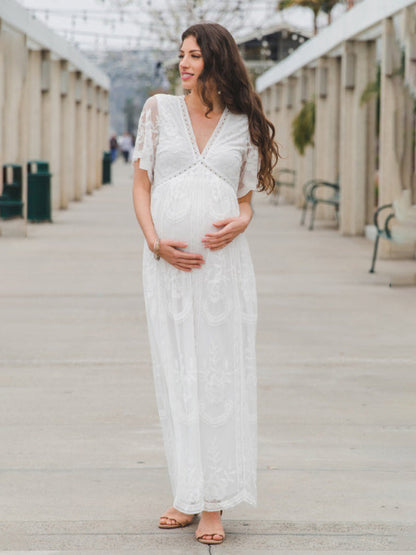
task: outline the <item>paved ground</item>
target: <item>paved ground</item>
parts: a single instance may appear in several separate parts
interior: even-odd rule
[[[0,239],[1,280],[0,307],[0,550],[81,553],[213,553],[362,552],[416,551],[416,350],[415,346],[416,288],[387,286],[390,278],[411,276],[416,270],[416,262],[380,261],[377,275],[368,275],[372,246],[365,238],[343,238],[327,223],[310,232],[298,225],[300,213],[290,205],[273,206],[262,196],[255,200],[256,216],[248,233],[258,280],[259,308],[258,358],[259,386],[259,507],[240,506],[224,514],[227,542],[210,550],[193,539],[195,527],[171,531],[158,530],[156,522],[171,499],[153,390],[141,287],[141,237],[131,206],[130,168],[118,165],[114,186],[107,186],[55,216],[54,224],[29,225],[29,239],[5,237]]]

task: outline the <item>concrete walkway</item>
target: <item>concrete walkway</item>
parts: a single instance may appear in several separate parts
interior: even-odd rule
[[[256,216],[248,233],[257,274],[259,301],[258,359],[259,387],[259,507],[239,506],[223,514],[227,540],[222,546],[209,548],[194,541],[195,525],[181,530],[164,531],[157,528],[158,516],[170,505],[171,497],[154,395],[141,286],[141,235],[133,213],[131,201],[131,168],[117,164],[115,182],[56,215],[54,224],[29,225],[29,239],[0,237],[1,282],[0,313],[0,550],[85,553],[242,553],[378,552],[416,551],[416,288],[387,286],[391,276],[411,276],[416,270],[415,261],[379,261],[376,275],[368,275],[372,246],[365,238],[343,238],[327,223],[318,222],[314,232],[299,227],[300,214],[292,205],[273,206],[263,195],[255,199]]]

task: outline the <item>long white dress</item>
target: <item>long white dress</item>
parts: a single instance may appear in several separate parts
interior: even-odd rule
[[[226,108],[202,153],[198,149],[184,97],[159,94],[147,99],[141,115],[133,157],[148,173],[151,183],[151,212],[157,235],[162,238],[184,241],[189,245],[183,250],[204,254],[205,265],[188,273],[177,269],[162,259],[156,261],[145,243],[143,257],[143,283],[157,402],[162,428],[175,508],[189,514],[227,509],[243,501],[256,505],[257,423],[255,342],[257,314],[257,303],[255,277],[246,237],[242,233],[222,250],[214,251],[204,248],[201,240],[206,232],[219,230],[212,223],[239,214],[238,198],[255,189],[257,182],[258,150],[250,142],[247,115],[232,113]]]

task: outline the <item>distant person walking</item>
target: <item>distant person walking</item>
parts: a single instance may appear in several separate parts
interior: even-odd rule
[[[117,156],[118,150],[118,143],[116,135],[115,134],[111,136],[109,143],[110,148],[111,162],[114,162]]]
[[[124,158],[125,162],[128,163],[130,158],[130,155],[133,149],[133,143],[131,135],[129,133],[125,132],[121,138],[120,141],[120,148]]]

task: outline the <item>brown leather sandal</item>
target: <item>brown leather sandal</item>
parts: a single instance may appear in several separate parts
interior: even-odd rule
[[[223,543],[224,539],[225,539],[225,535],[213,533],[214,534],[208,534],[206,533],[201,536],[196,536],[196,538],[200,543],[212,545],[210,544],[219,544]],[[204,536],[208,536],[206,535],[212,535],[212,536],[216,535],[217,536],[221,536],[221,538],[220,540],[210,539],[203,539]]]
[[[198,535],[195,536],[197,540],[201,543],[210,545],[213,544],[222,544],[225,539],[225,533],[223,534],[218,534],[214,532],[215,533],[205,533],[198,536]],[[203,540],[204,536],[219,536],[221,537],[220,541],[213,538],[211,539],[204,539]],[[221,509],[220,514],[222,515],[223,511]]]
[[[192,517],[189,519],[183,520],[183,521],[173,517],[167,515],[163,515],[159,518],[165,518],[171,520],[175,521],[174,522],[173,524],[161,524],[159,521],[159,528],[167,529],[180,528],[185,527],[193,523],[194,517],[198,515],[196,514],[192,515],[188,515]]]

